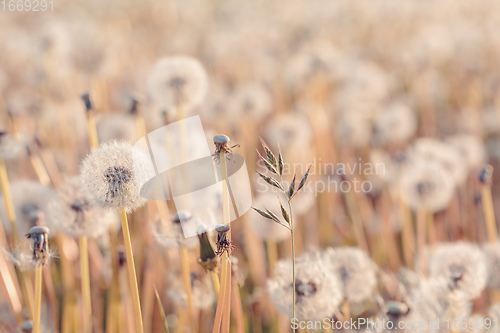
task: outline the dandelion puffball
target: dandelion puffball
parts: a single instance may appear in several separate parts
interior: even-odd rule
[[[480,248],[473,244],[464,242],[457,242],[455,243],[444,243],[437,245],[433,252],[429,262],[429,276],[434,277],[441,277],[447,279],[451,284],[451,289],[460,291],[467,299],[471,300],[479,296],[486,285],[488,277],[487,260]]]
[[[295,282],[296,304],[296,316],[301,320],[319,320],[332,317],[337,310],[339,305],[342,300],[341,285],[337,275],[333,274],[331,270],[327,268],[328,264],[317,255],[305,254],[296,259],[296,277]],[[275,303],[278,310],[290,316],[292,315],[292,299],[293,295],[292,272],[292,262],[288,260],[277,261],[274,277],[268,281],[268,288],[271,300]]]
[[[342,284],[342,292],[345,299],[351,302],[361,302],[370,298],[373,294],[377,282],[376,275],[376,264],[370,259],[366,253],[356,248],[351,248],[345,247],[343,248],[330,248],[325,251],[324,256],[325,261],[330,268],[337,274]]]
[[[140,191],[139,184],[144,184],[149,180],[155,176],[154,168],[148,156],[139,149],[127,143],[119,142],[109,142],[103,144],[98,148],[94,148],[91,152],[83,161],[80,168],[80,179],[84,191],[89,194],[91,201],[98,206],[105,207],[122,207],[129,211],[133,210],[140,207],[146,202],[146,198],[142,197]]]
[[[55,207],[60,205],[57,195],[53,189],[34,181],[18,181],[12,183],[10,187],[12,199],[14,206],[16,218],[15,225],[17,231],[19,235],[23,235],[27,233],[30,228],[40,223],[50,225],[62,217],[56,211],[59,209],[53,210],[48,209],[49,205]],[[5,231],[10,234],[10,224],[8,220],[3,198],[0,200],[0,215]]]
[[[96,206],[91,203],[91,199],[88,193],[84,192],[80,180],[76,177],[65,180],[63,184],[57,189],[58,198],[57,203],[53,202],[49,202],[49,210],[59,217],[57,220],[51,220],[49,226],[50,228],[76,238],[83,236],[94,237],[100,236],[107,232],[114,223],[118,224],[118,220],[116,212]]]
[[[455,184],[451,176],[446,171],[442,165],[434,161],[425,161],[416,160],[414,164],[409,165],[402,173],[399,180],[399,188],[403,199],[410,208],[415,211],[424,210],[431,212],[436,212],[445,209],[448,205],[454,193]]]
[[[190,110],[200,105],[206,96],[208,85],[208,81],[206,73],[202,65],[196,60],[192,58],[183,56],[165,58],[158,61],[150,71],[147,82],[149,95],[155,104],[162,110],[171,110],[181,107],[186,110]]]

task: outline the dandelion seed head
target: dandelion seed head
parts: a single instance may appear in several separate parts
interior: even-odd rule
[[[467,163],[468,170],[474,170],[480,167],[486,160],[486,153],[483,142],[476,136],[471,134],[462,133],[464,134],[457,134],[446,138],[445,140],[452,145],[459,149],[459,150]]]
[[[403,143],[405,142],[414,136],[417,128],[417,123],[415,114],[408,105],[401,103],[393,103],[382,109],[382,110],[374,120],[374,139],[377,144],[385,145],[392,144]]]
[[[112,225],[118,225],[118,220],[116,212],[94,205],[88,193],[84,191],[79,178],[75,177],[64,180],[66,181],[57,189],[58,199],[56,203],[52,202],[49,203],[49,210],[55,215],[59,217],[58,220],[51,220],[51,224],[47,224],[50,228],[76,238],[83,236],[94,238],[104,235]]]
[[[131,211],[140,207],[145,203],[147,199],[141,196],[140,188],[138,184],[144,184],[149,180],[155,176],[154,169],[148,157],[140,150],[127,143],[114,141],[102,144],[99,148],[95,148],[83,161],[80,168],[80,179],[84,192],[88,194],[92,203],[103,208],[116,207],[124,207],[127,211]]]
[[[308,122],[300,115],[287,113],[289,114],[275,115],[270,120],[265,127],[265,131],[266,141],[270,143],[270,144],[279,143],[283,151],[286,152],[291,150],[306,151],[310,144],[312,139],[312,130]]]
[[[372,296],[377,282],[376,273],[376,266],[368,256],[362,251],[356,248],[351,248],[346,247],[342,248],[329,248],[324,253],[324,259],[327,266],[331,268],[338,277],[342,286],[341,288],[344,298],[350,302],[362,302]]]
[[[318,256],[303,255],[303,256],[296,258],[296,284],[295,288],[296,294],[296,317],[302,320],[319,320],[332,317],[342,300],[341,283],[336,275],[328,269],[328,265]],[[291,317],[292,315],[292,292],[293,288],[292,279],[292,264],[290,260],[281,260],[277,262],[275,269],[274,277],[268,280],[267,284],[271,299],[275,304],[279,311]]]
[[[454,243],[445,243],[437,245],[433,251],[429,261],[429,277],[440,277],[448,280],[451,290],[457,290],[470,300],[478,297],[486,285],[488,277],[487,261],[483,252],[475,245],[464,242],[458,242]]]
[[[16,229],[20,236],[27,233],[31,227],[35,226],[40,223],[50,225],[61,217],[56,212],[48,209],[49,205],[60,205],[57,195],[53,189],[34,181],[27,181],[24,180],[20,181],[12,182],[10,188],[16,216]],[[7,215],[3,198],[0,201],[0,216],[2,220],[5,231],[10,234],[10,224]]]
[[[24,144],[23,144],[22,140],[13,137],[3,130],[0,130],[0,159],[7,160],[12,160],[19,156],[22,152],[24,148]]]
[[[431,212],[436,212],[445,209],[448,205],[454,193],[455,184],[450,175],[446,171],[442,165],[434,161],[430,161],[414,160],[414,163],[408,166],[402,173],[399,179],[399,188],[403,199],[410,208],[415,211],[422,209]]]
[[[192,272],[190,281],[191,281],[192,296],[193,302],[193,307],[199,309],[208,309],[212,307],[216,300],[216,296],[214,292],[212,282],[209,274],[200,274]],[[187,297],[184,286],[181,280],[172,276],[170,278],[172,281],[172,287],[167,291],[167,295],[172,299],[175,304],[187,307]]]
[[[336,128],[337,139],[342,148],[342,146],[356,149],[368,146],[372,138],[372,125],[370,116],[362,112],[356,111],[350,112],[343,112],[339,117]]]
[[[467,163],[457,147],[443,141],[431,138],[420,138],[415,141],[413,153],[427,160],[432,160],[441,164],[452,178],[456,185],[460,185],[464,182],[467,175]]]
[[[196,60],[192,58],[181,56],[176,57],[165,58],[158,61],[151,70],[148,77],[148,92],[153,101],[160,109],[169,110],[175,109],[181,107],[188,111],[201,104],[205,97],[207,91],[208,83],[206,72],[200,63]]]
[[[487,286],[490,288],[496,289],[500,288],[500,242],[495,242],[493,243],[488,243],[483,245],[483,249],[488,269],[488,277]]]
[[[419,285],[411,291],[409,305],[410,309],[410,315],[407,321],[423,320],[427,321],[440,319],[442,321],[449,319],[450,321],[456,318],[465,318],[471,313],[471,303],[465,298],[463,293],[451,292],[449,282],[446,278],[435,277],[427,279],[421,279]],[[435,330],[428,330],[430,332]]]
[[[115,140],[128,142],[133,144],[137,139],[136,124],[133,116],[129,115],[121,114],[107,114],[109,115],[104,115],[97,119],[96,126],[97,134],[100,142],[106,142]]]
[[[257,123],[258,123],[268,116],[272,110],[272,98],[270,92],[261,84],[253,81],[252,83],[248,83],[241,86],[237,87],[233,94],[230,95],[228,103],[228,108],[237,120],[241,117],[245,117],[250,118]]]

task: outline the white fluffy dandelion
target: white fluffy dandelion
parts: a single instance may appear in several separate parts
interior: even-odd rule
[[[178,57],[165,58],[158,61],[151,70],[148,77],[148,92],[154,103],[162,110],[171,110],[181,107],[186,110],[190,110],[200,105],[204,99],[207,92],[208,85],[208,81],[206,73],[202,65],[195,59],[183,56],[176,56]]]
[[[445,209],[448,205],[454,193],[455,184],[453,180],[441,164],[433,161],[428,161],[416,160],[413,164],[408,166],[402,173],[399,180],[399,187],[402,196],[407,205],[414,211],[423,210],[431,212],[436,212]]]
[[[66,180],[57,190],[58,197],[57,202],[49,202],[49,211],[53,212],[58,217],[57,221],[53,219],[48,222],[48,226],[54,230],[59,231],[72,237],[77,238],[84,236],[95,238],[100,236],[107,232],[113,224],[118,225],[118,217],[116,212],[99,207],[92,204],[89,194],[85,192],[79,179],[75,177]]]
[[[429,275],[432,277],[439,277],[447,279],[450,285],[450,289],[460,291],[467,299],[471,300],[479,296],[481,292],[485,287],[487,282],[488,276],[487,262],[483,252],[476,245],[464,242],[457,242],[455,243],[445,243],[437,245],[433,252],[429,262]]]
[[[134,147],[127,143],[119,142],[109,142],[102,145],[98,148],[93,149],[92,151],[83,161],[80,168],[80,179],[84,190],[89,196],[92,202],[98,206],[105,207],[124,207],[128,212],[140,207],[146,202],[146,198],[142,197],[140,191],[139,184],[144,184],[155,175],[153,166],[149,158],[139,149]]]
[[[376,272],[377,267],[373,261],[368,257],[366,253],[356,248],[343,247],[345,248],[327,249],[324,254],[324,259],[328,267],[331,268],[338,277],[342,285],[341,289],[344,299],[350,302],[361,302],[368,299],[372,296],[377,283]]]
[[[38,224],[45,224],[50,225],[61,218],[58,213],[59,209],[53,210],[48,209],[49,205],[55,207],[61,205],[54,190],[49,187],[33,181],[18,181],[12,183],[10,188],[16,216],[16,229],[20,236],[27,233],[30,228]],[[9,233],[10,229],[3,199],[0,202],[0,216],[6,232]]]
[[[331,318],[338,309],[339,304],[342,300],[341,283],[335,274],[328,268],[328,264],[316,255],[304,255],[296,259],[296,284],[295,288],[296,298],[296,317],[300,320],[321,320],[325,318]],[[292,299],[293,295],[292,278],[292,262],[289,260],[280,260],[276,265],[274,278],[268,280],[268,288],[271,299],[276,305],[279,311],[291,317],[292,315]]]

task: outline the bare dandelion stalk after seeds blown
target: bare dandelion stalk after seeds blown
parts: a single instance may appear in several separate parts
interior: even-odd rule
[[[258,174],[270,185],[280,190],[286,196],[288,207],[288,212],[283,206],[280,201],[281,214],[285,222],[282,222],[280,218],[274,213],[267,209],[262,210],[257,208],[252,208],[262,216],[275,222],[290,230],[292,242],[292,288],[293,292],[292,299],[292,318],[295,318],[296,292],[295,269],[295,253],[294,230],[292,207],[291,201],[296,194],[303,188],[306,183],[309,174],[310,166],[303,176],[298,186],[296,188],[296,175],[294,175],[293,180],[286,190],[283,180],[284,161],[280,150],[277,158],[262,139],[262,145],[266,154],[265,158],[259,154],[267,169],[273,174],[279,176],[280,182],[257,171]]]

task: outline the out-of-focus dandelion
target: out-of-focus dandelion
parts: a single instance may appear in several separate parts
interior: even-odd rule
[[[454,191],[454,183],[450,176],[442,166],[442,165],[435,162],[429,161],[416,160],[414,164],[409,165],[402,173],[399,180],[399,186],[400,192],[408,206],[415,211],[422,210],[430,212],[436,212],[444,209],[448,206]]]
[[[103,115],[97,119],[96,128],[98,137],[100,142],[102,143],[115,140],[133,143],[138,139],[136,121],[132,115],[120,114],[111,114]]]
[[[413,152],[426,160],[430,161],[434,160],[441,164],[449,175],[450,175],[457,186],[463,183],[467,175],[467,163],[457,147],[449,143],[431,138],[420,138],[415,141]]]
[[[328,248],[324,254],[324,259],[326,266],[332,269],[334,273],[338,275],[344,300],[347,302],[355,302],[360,303],[372,297],[377,283],[376,272],[376,264],[370,259],[366,253],[357,248]]]
[[[272,99],[268,90],[261,84],[254,82],[255,83],[250,83],[240,86],[230,95],[230,99],[228,103],[228,107],[231,111],[231,115],[237,118],[241,117],[244,119],[258,123],[267,117],[272,112]]]
[[[200,274],[191,272],[190,277],[190,282],[193,300],[193,307],[197,309],[209,309],[215,302],[216,298],[209,274]],[[187,305],[187,296],[183,286],[183,282],[174,278],[171,288],[167,291],[167,295],[177,304],[186,307]]]
[[[281,147],[285,153],[292,154],[306,153],[313,137],[311,128],[307,120],[296,114],[286,114],[275,116],[269,121],[265,127],[266,138],[268,142],[279,142]]]
[[[483,143],[481,141],[477,136],[470,134],[462,133],[464,134],[458,134],[447,137],[445,141],[458,148],[467,163],[468,170],[476,170],[484,164],[486,158],[486,154]]]
[[[414,113],[407,104],[400,103],[393,103],[382,109],[382,111],[377,116],[374,121],[374,139],[377,144],[386,145],[403,143],[410,139],[415,134],[417,127],[416,117]]]
[[[108,230],[110,226],[117,222],[117,217],[116,213],[110,210],[91,204],[91,198],[89,194],[83,190],[80,180],[76,177],[66,179],[64,183],[57,189],[57,200],[48,203],[48,209],[50,213],[57,217],[57,219],[53,218],[46,222],[51,230],[56,230],[75,238],[83,236],[94,238],[104,235]]]
[[[440,277],[445,279],[449,282],[450,290],[456,290],[463,294],[466,299],[471,300],[480,295],[481,291],[485,288],[488,278],[487,261],[482,251],[475,245],[463,242],[457,242],[455,243],[444,243],[437,245],[433,252],[429,262],[429,273],[430,277]]]
[[[204,68],[198,61],[192,58],[181,56],[177,57],[165,58],[158,61],[151,70],[148,77],[148,91],[150,96],[159,109],[164,110],[175,110],[179,113],[179,108],[189,113],[203,101],[207,92],[208,82]]]
[[[296,270],[295,283],[293,283],[292,264],[290,260],[279,260],[275,269],[274,278],[268,280],[268,288],[271,298],[276,305],[279,311],[289,316],[294,316],[292,307],[295,307],[296,312],[295,317],[301,320],[321,320],[325,318],[331,318],[337,310],[342,300],[341,283],[338,278],[328,267],[329,264],[320,258],[313,255],[304,255],[296,259]],[[293,294],[296,294],[295,299],[296,304],[293,306]],[[295,291],[292,289],[295,284]]]
[[[30,228],[37,225],[41,219],[44,224],[53,225],[59,220],[61,216],[55,213],[60,211],[59,209],[53,210],[48,208],[50,206],[55,207],[60,205],[57,195],[54,190],[37,182],[24,180],[15,182],[10,186],[15,212],[15,227],[19,233],[26,234]],[[4,227],[7,232],[11,232],[7,216],[8,212],[4,205],[0,205],[0,215],[4,223]]]
[[[487,287],[494,289],[500,289],[500,245],[498,242],[490,243],[492,242],[483,245],[484,254],[486,261],[486,265],[488,268],[488,276]]]

